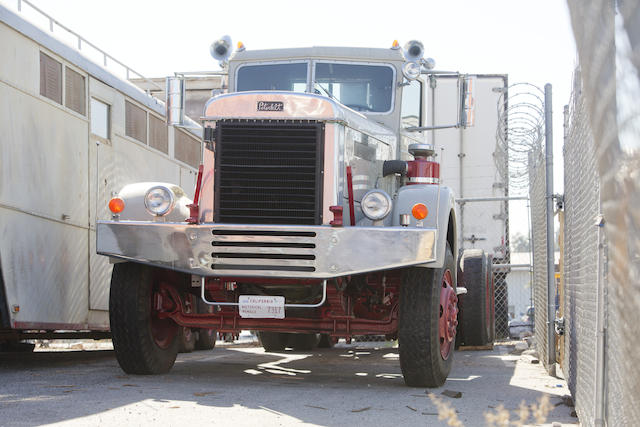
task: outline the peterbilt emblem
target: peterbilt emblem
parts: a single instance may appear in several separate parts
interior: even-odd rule
[[[284,103],[279,101],[258,101],[257,104],[257,111],[283,111],[284,109]]]

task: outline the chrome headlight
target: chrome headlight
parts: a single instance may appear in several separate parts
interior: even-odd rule
[[[371,220],[375,221],[383,219],[391,212],[392,204],[391,198],[385,191],[378,189],[374,189],[366,193],[361,200],[361,209],[365,216]]]
[[[156,216],[163,216],[171,212],[174,206],[175,198],[173,191],[164,186],[155,186],[147,191],[144,198],[144,203],[148,212]]]
[[[417,79],[420,75],[421,71],[421,66],[419,63],[415,62],[406,62],[402,68],[402,72],[405,78],[410,81]]]

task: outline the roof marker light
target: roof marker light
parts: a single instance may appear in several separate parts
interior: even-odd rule
[[[395,50],[400,49],[400,45],[398,41],[399,40],[394,40],[392,44],[391,49]]]

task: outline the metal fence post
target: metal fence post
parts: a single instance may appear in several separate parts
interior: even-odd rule
[[[555,347],[555,328],[554,321],[556,313],[555,302],[555,272],[554,217],[553,174],[553,134],[552,111],[552,85],[548,83],[545,86],[545,152],[546,196],[546,210],[547,264],[547,341],[547,369],[551,375],[555,375],[555,364],[556,360]]]

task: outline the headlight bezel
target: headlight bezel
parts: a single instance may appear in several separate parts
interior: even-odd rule
[[[389,194],[383,190],[379,189],[372,189],[366,193],[362,198],[360,204],[361,210],[365,216],[369,219],[373,221],[379,221],[384,219],[391,213],[392,209],[392,200]],[[377,200],[381,202],[383,201],[386,202],[386,208],[375,215],[367,206],[367,202],[370,198],[379,196],[382,198]]]
[[[413,61],[407,61],[402,68],[402,73],[405,78],[410,81],[416,80],[420,76],[421,72],[421,64],[417,62]]]
[[[145,208],[149,214],[158,217],[165,216],[172,212],[175,206],[175,200],[176,200],[174,192],[168,187],[163,185],[157,185],[148,189],[145,193],[144,198],[144,202]],[[165,198],[162,205],[167,205],[162,209],[154,209],[151,205],[151,201],[149,196],[153,193],[158,194],[159,191],[164,193]]]

